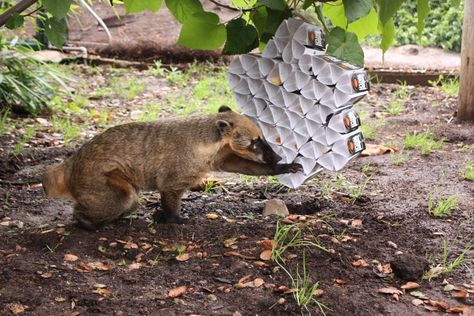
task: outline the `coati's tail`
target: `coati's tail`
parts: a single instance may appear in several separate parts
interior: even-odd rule
[[[66,161],[58,165],[52,166],[47,169],[42,181],[43,188],[46,194],[50,197],[57,197],[70,198],[72,197],[68,187],[67,179],[66,174],[69,163],[69,160]]]

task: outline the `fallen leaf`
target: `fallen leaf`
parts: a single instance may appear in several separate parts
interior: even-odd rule
[[[352,263],[353,266],[358,267],[365,267],[370,265],[363,259],[359,259],[353,262]]]
[[[259,267],[268,266],[268,264],[262,261],[254,261],[253,264],[254,266]]]
[[[224,239],[223,245],[224,243],[224,247],[229,248],[232,246],[237,243],[238,238],[237,237],[231,237],[233,238],[229,238],[225,240]]]
[[[79,257],[75,255],[71,254],[65,254],[64,257],[64,261],[75,261],[79,259]]]
[[[339,285],[345,285],[348,283],[344,280],[340,279],[335,279],[335,283]]]
[[[428,299],[428,298],[423,292],[419,291],[411,291],[410,294],[411,296],[422,299]]]
[[[467,291],[458,289],[456,289],[452,292],[452,296],[456,298],[459,298],[463,299],[469,297],[469,293]]]
[[[447,292],[452,291],[455,289],[455,286],[451,284],[446,284],[443,289],[443,291]]]
[[[264,250],[260,255],[260,259],[266,261],[270,260],[272,257],[272,250]]]
[[[208,213],[210,214],[206,214],[206,218],[209,219],[216,219],[220,216],[219,215],[212,213]]]
[[[449,304],[445,302],[433,300],[428,300],[427,304],[438,307],[444,310],[447,310],[449,308]]]
[[[130,263],[132,264],[128,265],[128,269],[131,270],[136,270],[140,268],[141,266],[141,264],[136,262],[133,262],[135,263]]]
[[[93,291],[93,293],[94,293],[104,296],[110,296],[112,295],[112,291],[109,290],[105,288],[98,288]]]
[[[386,288],[382,288],[378,289],[377,293],[388,294],[396,294],[401,295],[403,294],[402,291],[398,290],[397,288],[391,287],[384,287]]]
[[[355,219],[354,221],[353,219],[350,226],[355,228],[357,227],[361,227],[362,225],[362,220],[358,219]]]
[[[254,287],[259,287],[265,283],[263,279],[259,278],[256,278],[253,282]]]
[[[182,295],[188,290],[187,286],[184,285],[173,289],[172,289],[168,292],[168,296],[172,298],[174,298],[178,297]]]
[[[264,248],[264,250],[273,250],[271,249],[275,248],[276,244],[274,240],[262,240],[262,244]]]
[[[458,306],[454,306],[448,309],[447,311],[450,313],[460,314],[461,312],[464,316],[464,312],[465,313],[468,313],[470,309],[469,306],[464,305],[460,305]],[[467,315],[469,314],[465,314]]]
[[[417,283],[413,282],[407,282],[407,283],[401,286],[401,289],[407,290],[416,289],[420,287],[421,286]]]
[[[96,262],[87,263],[86,265],[90,267],[92,270],[107,271],[111,270],[111,266],[107,263],[98,261]]]
[[[324,293],[324,290],[322,289],[318,289],[320,288],[316,289],[313,293],[313,296],[317,297],[321,297]]]
[[[413,299],[412,302],[413,305],[418,306],[422,304],[424,304],[424,303],[421,299],[415,298],[417,299]]]
[[[57,302],[65,302],[66,300],[64,297],[60,296],[56,297],[53,299]]]
[[[179,261],[186,261],[190,259],[190,257],[189,253],[183,253],[181,254],[177,256],[176,255],[176,260]]]
[[[48,271],[49,272],[45,272],[41,274],[41,277],[45,279],[47,279],[52,277],[52,273]]]
[[[399,150],[398,148],[389,146],[389,147],[382,145],[366,144],[366,148],[361,154],[362,157],[373,156],[383,155],[388,154],[392,154],[400,151]]]
[[[7,307],[13,314],[18,314],[24,312],[25,309],[23,305],[19,304],[8,304]]]
[[[400,296],[397,294],[393,294],[392,297],[394,300],[398,302],[400,300]]]

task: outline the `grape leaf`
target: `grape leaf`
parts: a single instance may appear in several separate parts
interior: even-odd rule
[[[396,12],[400,7],[405,0],[377,0],[377,2],[379,6],[379,16],[382,23],[384,26],[389,20],[389,19],[393,17]]]
[[[124,0],[124,5],[127,13],[135,13],[140,12],[145,10],[149,10],[153,12],[156,12],[160,10],[162,3],[163,0]]]
[[[422,33],[424,28],[425,28],[425,20],[429,13],[430,9],[429,4],[429,0],[418,0],[417,4],[418,4],[417,8],[418,22],[417,24],[418,34],[419,39],[421,40]]]
[[[17,13],[15,13],[6,21],[5,25],[7,28],[12,29],[17,28],[22,26],[24,22],[24,17],[21,15]]]
[[[227,40],[223,49],[222,53],[227,55],[236,54],[241,54],[250,52],[254,48],[258,47],[259,43],[258,33],[255,27],[249,24],[247,24],[245,20],[241,18],[238,18],[229,22],[226,27],[227,33]]]
[[[186,19],[196,13],[204,12],[202,5],[198,0],[165,0],[166,5],[169,10],[173,15],[180,23],[184,23]]]
[[[328,34],[327,39],[328,44],[327,53],[330,55],[359,66],[363,66],[364,60],[364,53],[359,43],[356,35],[351,32],[347,32],[343,29],[339,27],[336,27]]]
[[[56,17],[53,17],[46,20],[45,21],[44,28],[45,34],[48,40],[56,47],[61,48],[63,45],[65,41],[65,35],[67,27],[65,22],[57,19]]]
[[[394,39],[394,31],[395,33],[393,17],[382,27],[382,36],[380,48],[384,51],[382,52],[385,53],[391,45]]]
[[[187,18],[184,22],[177,43],[192,49],[211,50],[219,48],[226,40],[226,29],[224,25],[219,22],[219,18],[216,14],[208,12],[198,12]]]
[[[283,11],[288,9],[288,6],[285,0],[258,0],[257,3],[265,6],[268,8],[279,11]]]
[[[55,17],[58,19],[60,19],[64,18],[67,14],[70,8],[72,0],[43,0],[43,5],[45,9]]]
[[[345,13],[348,23],[351,23],[369,14],[370,10],[374,7],[374,4],[372,0],[343,0],[344,7],[345,11]]]

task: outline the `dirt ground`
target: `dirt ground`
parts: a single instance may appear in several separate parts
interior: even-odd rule
[[[62,135],[52,132],[47,115],[21,154],[14,156],[11,151],[24,133],[20,120],[11,117],[8,121],[16,127],[0,138],[0,315],[9,315],[22,310],[24,315],[295,315],[308,312],[296,304],[290,289],[295,287],[290,278],[274,261],[260,258],[266,244],[265,239],[273,239],[277,223],[298,225],[307,240],[316,241],[328,251],[312,246],[290,248],[284,255],[286,267],[295,278],[297,269],[302,274],[303,252],[311,282],[319,282],[318,301],[326,306],[326,315],[422,315],[442,315],[448,310],[455,314],[473,315],[474,267],[472,261],[465,262],[452,271],[428,281],[420,276],[410,279],[421,286],[415,290],[400,290],[408,273],[398,270],[426,270],[442,263],[443,241],[448,245],[447,263],[453,262],[473,240],[474,183],[464,179],[462,175],[466,161],[474,159],[474,125],[457,123],[453,117],[458,99],[446,95],[440,88],[405,86],[409,96],[403,103],[405,108],[399,115],[389,116],[382,108],[401,89],[398,85],[374,84],[370,95],[356,107],[362,112],[365,124],[379,127],[369,142],[402,148],[405,135],[414,131],[432,131],[437,139],[446,138],[442,148],[424,156],[415,150],[404,150],[398,154],[357,158],[339,173],[324,172],[298,189],[289,191],[269,179],[217,174],[224,183],[207,192],[189,192],[183,200],[183,214],[189,220],[183,225],[156,225],[151,222],[151,214],[160,204],[159,194],[146,192],[137,215],[91,232],[76,227],[71,217],[70,202],[46,199],[39,182],[44,168],[63,159],[75,150],[61,142]],[[136,77],[150,87],[130,101],[118,97],[90,98],[89,107],[107,107],[115,117],[113,123],[132,120],[134,111],[142,106],[147,98],[162,98],[177,91],[164,80],[137,71],[126,75]],[[427,213],[429,195],[435,193],[443,196],[456,195],[460,204],[452,215],[445,218],[434,218]],[[291,214],[300,214],[285,219],[261,216],[265,200],[281,198],[287,205]],[[101,72],[74,73],[91,83],[92,91],[111,74],[105,67]],[[88,138],[104,128],[90,123],[82,136]],[[309,304],[308,309],[314,315],[322,314],[316,304]],[[473,249],[467,249],[466,258],[474,258]],[[27,124],[38,124],[38,120],[22,119]],[[170,115],[164,108],[160,116]],[[389,294],[379,293],[384,287]]]

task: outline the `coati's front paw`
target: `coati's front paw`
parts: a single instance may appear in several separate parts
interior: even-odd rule
[[[164,212],[158,212],[157,210],[153,216],[155,223],[162,224],[183,224],[187,221],[186,220],[177,214],[173,215],[168,214]]]
[[[301,164],[297,163],[292,163],[288,164],[281,164],[277,165],[281,174],[303,172],[303,168]]]

